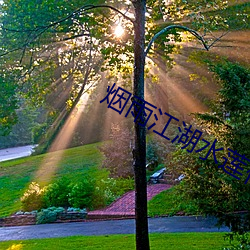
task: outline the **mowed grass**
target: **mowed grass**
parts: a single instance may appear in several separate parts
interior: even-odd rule
[[[20,198],[23,194],[25,190],[32,181],[37,181],[36,176],[35,178],[37,172],[42,165],[44,159],[47,159],[48,154],[44,154],[42,155],[34,156],[0,163],[0,217],[7,216],[21,209],[21,205]],[[102,161],[102,156],[97,147],[101,143],[96,143],[65,150],[62,155],[61,159],[56,166],[51,166],[51,168],[57,169],[48,181],[54,180],[63,176],[73,181],[79,181],[87,175],[92,176],[98,175],[101,179],[101,175],[106,176],[108,171],[103,170],[102,172],[98,167]],[[50,158],[56,157],[59,152],[49,153]]]
[[[106,236],[78,236],[63,238],[43,239],[29,240],[0,242],[0,250],[54,250],[62,250],[66,249],[75,250],[83,249],[89,250],[95,249],[108,250],[112,249],[127,250],[135,249],[135,235],[108,235]],[[223,240],[224,233],[166,233],[158,234],[150,234],[150,240],[151,250],[191,250],[195,249],[198,250],[220,250],[224,247],[229,246],[228,242]]]
[[[173,187],[160,193],[151,199],[148,203],[148,215],[152,217],[156,217],[164,215],[170,215],[170,216],[174,215],[179,212],[183,212],[187,215],[198,215],[199,213],[198,208],[191,201],[189,202],[181,196],[180,195],[175,189],[175,187]]]

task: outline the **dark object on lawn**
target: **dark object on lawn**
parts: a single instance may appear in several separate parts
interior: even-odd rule
[[[150,176],[150,182],[154,184],[158,183],[161,178],[162,180],[165,170],[165,168],[163,168],[159,170]]]

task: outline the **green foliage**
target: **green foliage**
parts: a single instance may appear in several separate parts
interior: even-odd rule
[[[33,143],[37,144],[38,143],[39,143],[42,137],[46,132],[47,127],[48,129],[48,124],[46,123],[41,123],[43,124],[39,124],[35,126],[32,130],[33,138]]]
[[[233,231],[245,231],[249,225],[249,216],[244,217],[242,221],[241,214],[237,215],[237,211],[249,211],[249,186],[244,184],[244,182],[235,179],[226,173],[220,168],[217,167],[212,156],[210,156],[205,162],[198,157],[204,157],[206,153],[200,154],[193,153],[191,154],[181,148],[173,153],[173,157],[169,164],[168,168],[171,173],[175,173],[177,177],[181,173],[186,176],[176,188],[179,195],[183,195],[183,201],[194,203],[198,208],[198,211],[203,214],[207,214],[217,216],[221,224],[226,224]],[[226,152],[218,154],[218,151],[215,156],[219,159],[226,154]],[[202,143],[197,145],[197,149],[203,147]],[[217,144],[218,149],[221,144]],[[218,165],[223,164],[220,161]]]
[[[5,148],[25,145],[36,144],[37,142],[38,141],[34,142],[33,137],[33,129],[37,124],[37,122],[39,122],[43,120],[43,110],[41,109],[37,109],[26,104],[23,99],[19,101],[20,105],[20,108],[16,111],[17,117],[17,123],[12,127],[11,131],[8,135],[2,136],[0,136],[0,148]]]
[[[185,177],[178,189],[180,193],[185,193],[185,199],[195,201],[202,213],[215,215],[219,218],[221,223],[224,223],[234,231],[241,232],[247,230],[249,226],[249,212],[242,220],[242,215],[238,215],[238,211],[249,211],[250,191],[250,186],[243,183],[248,177],[247,170],[250,170],[250,165],[247,161],[243,161],[248,165],[241,165],[244,169],[239,181],[223,171],[223,168],[218,168],[227,158],[229,165],[233,160],[227,153],[228,148],[234,150],[250,159],[249,143],[250,135],[250,120],[249,114],[250,108],[249,104],[250,88],[250,77],[249,70],[235,63],[225,62],[213,63],[209,61],[209,67],[216,74],[217,78],[221,85],[221,89],[218,95],[218,99],[215,103],[213,113],[196,114],[197,124],[211,136],[205,139],[211,142],[217,139],[216,148],[223,147],[225,150],[215,153],[219,163],[217,167],[211,154],[206,161],[200,160],[200,156],[204,157],[207,151],[200,154],[193,153],[191,154],[180,148],[174,153],[173,153],[169,168],[172,173],[185,174]],[[198,143],[197,149],[201,148],[203,143]]]
[[[49,186],[45,187],[44,198],[43,196],[45,206],[48,207],[54,206],[59,207],[65,207],[69,206],[69,200],[68,202],[69,197],[68,197],[71,190],[70,184],[71,184],[69,180],[68,179],[64,177],[65,178],[61,178],[53,183],[48,185]]]
[[[250,250],[250,245],[249,234],[245,233],[244,234],[234,233],[229,233],[225,235],[224,239],[228,239],[230,243],[230,245],[232,246],[223,248],[223,250]],[[236,239],[237,243],[236,243],[232,241],[235,241]]]
[[[93,181],[90,181],[86,179],[82,181],[75,183],[71,182],[66,178],[62,178],[49,185],[41,189],[39,185],[35,183],[30,184],[29,190],[25,192],[24,196],[21,199],[23,204],[23,208],[25,211],[38,210],[43,207],[47,208],[48,207],[67,207],[71,206],[79,208],[83,208],[88,207],[89,209],[92,205],[92,198],[94,190],[94,185]]]
[[[3,136],[9,134],[13,125],[17,122],[17,117],[16,110],[18,106],[17,104],[18,104],[16,92],[16,86],[13,82],[13,78],[12,81],[6,77],[4,77],[4,72],[1,72],[2,74],[0,78],[0,101],[1,99],[0,106],[0,136]]]
[[[67,212],[76,212],[87,213],[86,209],[85,208],[83,209],[72,207],[68,207],[67,210]]]
[[[99,8],[86,11],[78,9],[84,5],[93,4],[97,5],[107,2],[103,0],[82,2],[78,0],[73,2],[69,2],[65,0],[54,1],[17,1],[5,0],[1,7],[2,39],[0,45],[0,54],[9,58],[8,52],[12,52],[8,65],[18,68],[21,75],[20,80],[26,84],[26,88],[20,92],[35,104],[43,103],[52,92],[61,98],[60,91],[60,83],[64,85],[65,102],[74,103],[81,89],[88,86],[81,80],[85,78],[94,82],[100,75],[99,69],[108,70],[110,75],[115,78],[119,72],[125,80],[130,78],[133,67],[133,24],[108,8]],[[148,15],[147,19],[146,36],[147,43],[158,31],[167,26],[183,20],[188,21],[197,29],[207,31],[216,28],[228,27],[227,20],[229,15],[233,13],[229,12],[224,16],[215,11],[224,11],[228,8],[227,1],[207,1],[203,0],[197,1],[184,1],[180,0],[168,2],[162,1],[147,1]],[[170,55],[176,51],[177,45],[171,41],[177,42],[182,40],[180,33],[174,29],[170,31],[155,42],[154,50],[161,53],[169,65],[172,60]],[[119,39],[113,35],[113,28],[119,21],[126,29],[125,35]],[[115,1],[112,6],[119,9],[127,9],[130,13],[131,2]],[[52,82],[57,81],[56,88]],[[91,56],[91,66],[89,58]]]
[[[96,184],[93,197],[93,201],[94,209],[96,209],[104,207],[107,205],[111,204],[116,198],[118,198],[113,192],[113,190],[116,184],[116,179],[111,178],[107,178],[105,179],[101,179],[96,182]]]
[[[93,204],[95,209],[99,208],[104,207],[110,204],[122,195],[127,192],[134,189],[134,180],[131,178],[115,178],[117,179],[111,178],[104,178],[97,180],[95,184],[95,190],[93,196]]]
[[[89,179],[84,179],[84,180],[80,182],[73,185],[72,184],[72,188],[69,194],[67,195],[69,196],[68,200],[70,205],[74,207],[80,208],[84,208],[86,207],[90,208],[92,205],[92,198],[94,190],[94,186],[93,181],[87,180]]]
[[[192,201],[197,205],[201,213],[214,214],[226,213],[238,208],[239,196],[238,198],[237,192],[233,192],[232,188],[233,180],[225,174],[222,170],[217,168],[212,157],[205,161],[200,159],[200,156],[204,157],[204,154],[201,155],[193,153],[191,154],[180,148],[175,152],[173,153],[172,158],[168,166],[168,170],[173,174],[175,179],[179,174],[184,174],[185,176],[180,185],[177,186],[176,189],[179,195],[184,194],[183,199],[187,201],[187,202]],[[201,143],[197,145],[197,149],[203,146]],[[216,147],[219,147],[218,143]],[[217,159],[219,156],[217,153]]]
[[[147,152],[146,154],[148,167],[147,170],[152,171],[154,171],[158,166],[159,165],[164,163],[166,157],[173,149],[172,145],[171,145],[163,138],[159,136],[150,135],[149,137],[148,135],[147,146]]]
[[[41,208],[56,207],[67,207],[71,206],[75,208],[83,208],[94,209],[104,207],[108,205],[125,193],[129,191],[134,189],[134,180],[131,178],[127,178],[125,179],[121,178],[115,179],[106,177],[101,175],[97,176],[91,176],[85,173],[84,180],[80,179],[80,180],[73,182],[68,179],[63,177],[48,185],[41,189],[39,185],[35,183],[30,184],[30,188],[25,193],[22,198],[23,206],[24,211],[40,210]]]
[[[38,183],[34,182],[32,182],[29,186],[28,190],[27,190],[21,198],[22,205],[22,209],[25,211],[29,211],[38,210],[43,206],[43,199],[44,189],[40,187]]]
[[[132,178],[118,178],[120,179],[116,179],[116,185],[114,185],[114,187],[113,191],[116,196],[120,196],[129,191],[134,190],[134,179]]]
[[[211,70],[216,73],[217,77],[221,81],[222,88],[219,92],[219,95],[223,98],[220,102],[221,105],[225,105],[225,111],[235,112],[239,113],[249,111],[250,107],[250,70],[240,65],[240,64],[228,62],[226,62],[219,64],[209,64]]]
[[[246,30],[250,28],[250,24],[249,20],[250,16],[249,14],[250,10],[250,5],[249,1],[244,3],[237,3],[227,7],[227,8],[222,11],[220,10],[216,10],[209,13],[208,14],[211,18],[217,15],[218,16],[219,15],[225,20],[224,27],[223,29],[230,30],[237,30],[246,29]]]
[[[64,212],[64,208],[60,207],[49,207],[45,209],[43,209],[39,212],[37,214],[36,220],[36,224],[43,224],[55,222],[57,218],[58,214]]]
[[[208,60],[209,68],[216,74],[217,78],[221,85],[221,89],[219,92],[218,99],[214,107],[213,113],[200,114],[196,115],[200,125],[210,134],[211,134],[219,140],[224,142],[224,145],[239,152],[249,158],[250,156],[250,150],[249,146],[250,140],[250,70],[236,63],[227,62],[223,62],[215,64]]]

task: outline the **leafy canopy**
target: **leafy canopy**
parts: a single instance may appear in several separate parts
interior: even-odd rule
[[[101,71],[106,71],[112,77],[116,79],[122,75],[121,82],[130,84],[133,70],[133,39],[134,31],[133,25],[134,11],[131,1],[107,1],[103,0],[85,1],[82,7],[82,1],[76,0],[70,2],[65,0],[53,1],[41,0],[37,1],[19,0],[4,0],[0,7],[1,36],[0,43],[0,68],[6,68],[10,70],[15,70],[14,87],[24,97],[36,106],[45,104],[52,109],[56,107],[59,111],[72,109],[76,104],[83,93],[96,85],[100,79]],[[195,1],[185,1],[181,0],[171,1],[162,0],[154,1],[149,0],[147,6],[146,44],[148,44],[154,35],[166,26],[185,23],[188,27],[197,29],[205,34],[212,30],[229,28],[227,21],[229,15],[220,15],[227,11],[227,1],[207,1],[203,0]],[[175,41],[180,41],[184,38],[177,29],[173,29],[159,37],[150,51],[149,56],[158,55],[171,65],[172,60],[171,55],[176,49]],[[123,37],[118,38],[114,36],[114,30],[118,23],[122,25],[126,31]],[[92,4],[103,6],[94,9]],[[60,99],[60,106],[54,101]],[[235,4],[231,0],[228,4]],[[246,22],[248,16],[244,16]]]

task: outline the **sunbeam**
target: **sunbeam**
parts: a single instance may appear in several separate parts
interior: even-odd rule
[[[63,156],[64,151],[68,146],[72,138],[73,134],[81,116],[81,114],[85,107],[88,100],[89,96],[86,92],[77,105],[73,110],[70,115],[52,144],[48,151],[54,153],[48,153],[42,162],[42,163],[39,169],[36,174],[35,179],[40,183],[48,183],[53,175],[56,171],[59,165],[59,163]]]

